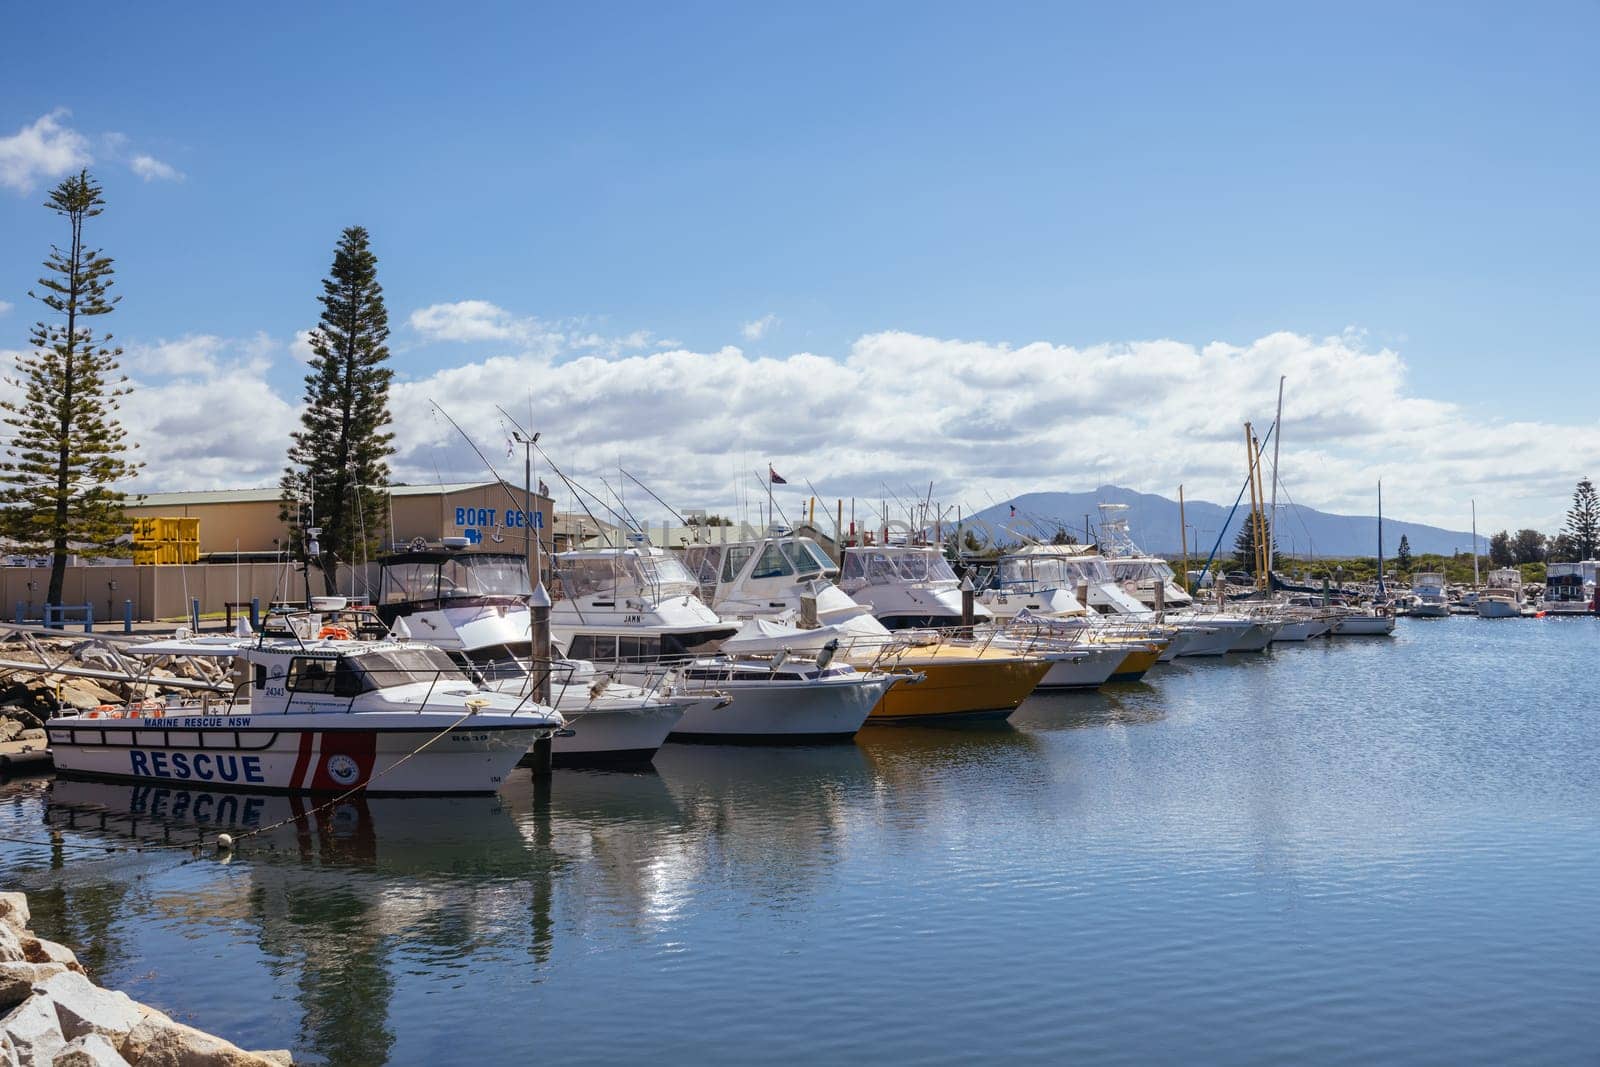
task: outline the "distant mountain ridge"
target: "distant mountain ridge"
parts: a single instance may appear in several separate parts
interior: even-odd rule
[[[1127,504],[1128,510],[1122,513],[1134,541],[1144,550],[1161,555],[1179,554],[1179,506],[1175,500],[1107,484],[1089,492],[1047,492],[1023,494],[973,515],[999,529],[1046,541],[1061,527],[1083,541],[1086,515],[1091,529],[1098,531],[1101,503]],[[1305,507],[1284,508],[1280,499],[1281,518],[1275,533],[1279,551],[1299,556],[1373,557],[1378,551],[1377,517],[1340,515]],[[1224,530],[1230,506],[1187,498],[1184,509],[1192,551],[1197,539],[1199,555],[1204,559],[1222,533],[1220,554],[1231,554],[1233,542],[1249,510],[1248,501],[1243,501]],[[1472,534],[1386,517],[1383,524],[1384,555],[1392,559],[1401,537],[1406,536],[1412,554],[1470,552]],[[1487,551],[1487,537],[1479,533],[1479,552]],[[1016,516],[1009,515],[1014,504]]]

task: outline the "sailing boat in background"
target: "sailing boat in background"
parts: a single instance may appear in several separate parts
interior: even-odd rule
[[[1386,599],[1383,572],[1382,500],[1380,479],[1378,486],[1378,566],[1376,599],[1370,606],[1351,609],[1334,625],[1333,634],[1339,636],[1391,636],[1396,626],[1396,616],[1393,604]]]

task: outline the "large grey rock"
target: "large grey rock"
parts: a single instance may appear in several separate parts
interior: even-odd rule
[[[148,1016],[136,1027],[122,1046],[122,1056],[134,1067],[281,1067],[280,1061],[242,1049],[222,1039],[169,1020],[164,1023]]]
[[[15,739],[25,727],[23,723],[14,719],[0,719],[0,742],[7,742]]]
[[[136,1004],[125,993],[98,988],[81,973],[67,972],[51,976],[37,986],[37,991],[50,997],[54,1003],[63,1036],[69,1041],[91,1033],[103,1034],[119,1045],[143,1018]]]
[[[53,1006],[47,997],[36,994],[25,1001],[0,1020],[0,1030],[10,1041],[15,1051],[19,1067],[50,1067],[55,1054],[66,1044]]]
[[[128,1067],[128,1063],[109,1040],[100,1034],[89,1034],[68,1042],[62,1051],[58,1052],[52,1062],[52,1067]]]
[[[31,913],[25,893],[17,892],[0,892],[0,924],[8,925],[17,932],[25,931],[31,919]]]
[[[35,964],[26,962],[0,962],[0,1010],[7,1010],[24,1001],[34,993],[36,985],[59,973],[68,973],[65,965],[54,963]]]

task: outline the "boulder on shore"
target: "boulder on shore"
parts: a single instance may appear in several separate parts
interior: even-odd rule
[[[70,973],[64,965],[56,963],[35,964],[21,961],[0,963],[0,1011],[8,1010],[28,999],[34,992],[37,985],[59,974]]]
[[[35,994],[0,1019],[0,1031],[10,1043],[20,1067],[50,1067],[54,1057],[66,1044],[53,1005],[47,996]]]
[[[8,925],[15,931],[19,932],[27,929],[32,917],[25,894],[18,892],[0,892],[0,923]]]
[[[52,1067],[129,1067],[127,1062],[108,1039],[99,1034],[90,1034],[69,1041],[52,1061]]]

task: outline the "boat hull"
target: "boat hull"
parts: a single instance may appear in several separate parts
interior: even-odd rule
[[[1039,691],[1073,689],[1094,689],[1107,682],[1125,657],[1113,651],[1092,649],[1047,655],[1051,667],[1036,687]]]
[[[412,724],[361,724],[362,715],[346,715],[338,726],[300,722],[261,722],[276,715],[89,720],[81,716],[52,720],[46,726],[58,773],[97,778],[188,784],[196,787],[281,792],[339,793],[364,786],[368,793],[492,793],[548,728],[494,723],[466,723],[451,729],[456,717],[407,715]]]
[[[1186,630],[1191,639],[1178,651],[1178,657],[1219,656],[1225,655],[1230,649],[1235,639],[1235,635],[1230,629],[1201,624],[1200,628]]]
[[[1521,612],[1518,606],[1505,601],[1480,599],[1476,605],[1478,614],[1482,618],[1513,618],[1520,617]]]
[[[605,764],[648,763],[692,704],[679,701],[640,701],[621,706],[578,707],[561,708],[572,734],[559,732],[552,743],[552,763],[564,766]],[[692,702],[714,704],[714,699]]]
[[[1349,616],[1338,620],[1332,633],[1338,636],[1391,636],[1395,627],[1394,616]]]
[[[1409,612],[1410,617],[1417,618],[1444,618],[1450,615],[1449,605],[1445,603],[1420,603],[1413,606]]]
[[[747,682],[735,681],[707,681],[706,686],[732,698],[725,706],[717,706],[721,701],[702,700],[690,706],[670,734],[670,740],[710,743],[811,743],[848,741],[858,732],[873,708],[902,679],[882,676],[792,683],[780,681]]]
[[[945,649],[927,656],[908,655],[896,660],[896,665],[924,675],[922,682],[894,687],[871,709],[868,724],[929,722],[956,719],[1007,719],[1047,674],[1051,664],[1043,658],[998,656],[955,649]]]
[[[1114,683],[1140,681],[1148,671],[1159,661],[1164,650],[1164,646],[1157,648],[1137,648],[1129,650],[1107,681]]]

